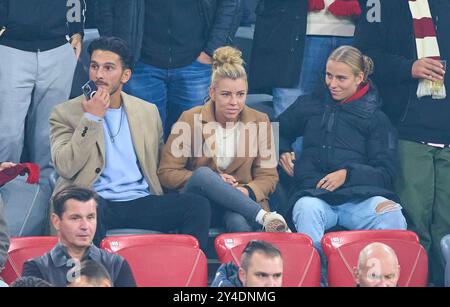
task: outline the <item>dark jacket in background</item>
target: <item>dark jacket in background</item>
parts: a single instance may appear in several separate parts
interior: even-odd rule
[[[144,32],[140,62],[160,68],[175,68],[188,66],[195,60],[203,49],[205,42],[206,25],[202,20],[202,16],[201,11],[197,5],[193,4],[193,0],[146,0],[146,9],[144,27]]]
[[[331,205],[339,205],[353,200],[362,200],[375,196],[382,196],[398,202],[398,198],[393,191],[393,183],[397,168],[397,140],[396,133],[386,115],[380,110],[381,102],[375,87],[371,85],[369,92],[361,98],[343,105],[338,105],[331,97],[327,89],[323,89],[324,97],[302,96],[279,116],[280,128],[280,134],[287,139],[287,144],[280,144],[281,151],[290,151],[290,145],[297,136],[304,136],[303,150],[300,158],[295,161],[293,184],[290,193],[290,199],[287,207],[281,210],[283,215],[291,220],[293,206],[298,199],[304,196],[316,197],[322,199]],[[322,189],[316,189],[317,182],[328,174],[341,169],[347,169],[347,177],[345,183],[339,188],[332,192]]]
[[[222,264],[219,268],[211,285],[211,287],[243,287],[243,286],[238,276],[238,272],[239,268],[231,262],[230,263]]]
[[[356,28],[354,45],[373,59],[375,66],[373,78],[379,87],[381,96],[384,102],[383,109],[398,129],[400,138],[415,141],[421,141],[450,144],[450,75],[449,71],[450,51],[450,0],[428,0],[437,32],[437,36],[441,58],[447,61],[447,72],[444,80],[447,91],[447,98],[443,100],[434,100],[429,97],[417,98],[418,79],[412,79],[412,66],[417,59],[417,55],[412,15],[409,8],[408,1],[381,0],[381,22],[369,23],[365,18],[361,18]]]
[[[99,0],[84,0],[86,4],[86,12],[85,29],[99,28],[97,24],[98,22],[98,17],[101,7],[99,7],[99,3],[98,5]]]
[[[250,63],[250,73],[249,78],[250,88],[258,92],[265,91],[271,93],[272,88],[278,87],[289,88],[295,87],[298,83],[303,57],[304,49],[308,7],[308,0],[260,0],[256,10],[257,16]]]
[[[0,38],[0,45],[4,45],[10,47],[26,51],[46,51],[60,46],[67,43],[66,35],[71,36],[76,33],[83,35],[83,30],[85,6],[84,0],[80,0],[81,18],[78,22],[67,22],[67,16],[72,8],[66,6],[67,0],[0,0],[0,29],[6,26],[6,30]]]
[[[142,45],[144,33],[144,27],[146,6],[154,0],[99,0],[100,13],[99,20],[99,26],[100,34],[104,36],[117,36],[122,38],[127,41],[134,53],[135,61],[139,60],[142,52]],[[218,47],[231,44],[240,21],[241,9],[241,0],[192,0],[192,4],[196,5],[202,18],[197,21],[204,26],[204,44],[203,51],[211,56]],[[176,15],[173,19],[176,20]],[[203,50],[199,50],[199,53]]]
[[[58,243],[53,249],[42,256],[29,260],[24,264],[22,276],[32,276],[40,278],[48,282],[57,287],[64,287],[69,283],[68,276],[74,276],[68,271],[73,268],[75,264],[64,246]],[[103,265],[111,277],[114,287],[135,287],[136,285],[132,272],[128,263],[124,258],[117,254],[113,254],[100,249],[93,245],[91,245],[83,257],[82,261],[89,259],[97,262]]]
[[[250,73],[249,77],[250,87],[253,91],[260,92],[264,91],[271,94],[272,88],[292,88],[298,85],[302,64],[305,42],[307,22],[308,6],[308,0],[260,0],[256,10],[257,16],[250,65]],[[367,0],[359,0],[361,7],[365,4]]]

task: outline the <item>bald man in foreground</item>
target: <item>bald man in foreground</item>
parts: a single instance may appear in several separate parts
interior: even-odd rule
[[[354,268],[354,275],[357,286],[362,287],[396,287],[400,276],[400,266],[396,254],[392,248],[385,244],[376,242],[368,245],[359,253],[358,266]]]

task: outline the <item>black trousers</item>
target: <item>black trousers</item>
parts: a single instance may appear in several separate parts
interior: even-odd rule
[[[201,196],[187,193],[188,194],[168,194],[160,196],[151,195],[130,201],[118,202],[112,202],[101,198],[98,205],[97,212],[97,231],[94,238],[94,244],[98,246],[103,238],[106,236],[106,231],[110,229],[125,228],[135,228],[166,232],[177,229],[179,233],[192,235],[197,238],[201,249],[206,253],[207,243],[211,217],[210,203],[207,199]]]

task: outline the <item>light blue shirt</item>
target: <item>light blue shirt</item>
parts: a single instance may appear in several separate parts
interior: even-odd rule
[[[105,144],[105,168],[96,182],[94,182],[93,187],[98,194],[103,198],[110,201],[128,201],[147,196],[151,194],[149,186],[142,173],[135,153],[128,121],[125,111],[121,108],[117,109],[108,109],[102,121],[103,125]],[[94,117],[90,114],[86,114],[87,119],[98,120],[99,118]],[[110,135],[114,136],[114,142],[111,141]]]

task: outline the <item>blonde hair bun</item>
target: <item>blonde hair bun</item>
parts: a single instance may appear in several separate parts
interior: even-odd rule
[[[224,46],[216,49],[213,55],[212,71],[212,75],[211,82],[214,87],[219,79],[230,79],[234,80],[239,79],[245,79],[247,82],[247,75],[244,66],[243,67],[244,62],[242,58],[242,52],[235,48],[228,46]]]
[[[374,65],[373,61],[369,56],[363,55],[364,71],[365,76],[368,76],[372,74],[374,70]]]
[[[229,46],[224,46],[226,47],[221,47],[215,50],[214,54],[213,55],[213,70],[217,70],[216,69],[227,64],[234,66],[242,66],[244,62],[242,58],[242,52],[237,49],[234,48]]]

